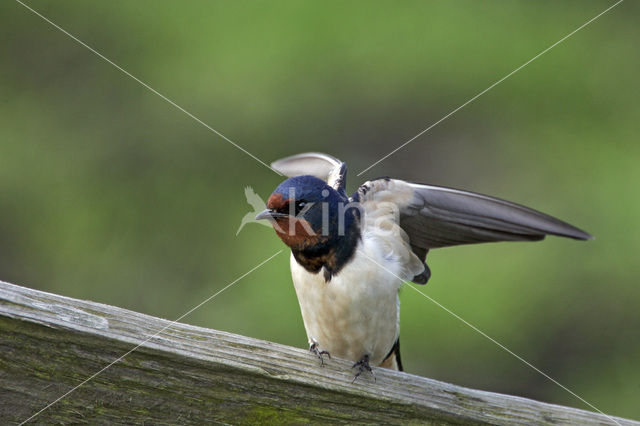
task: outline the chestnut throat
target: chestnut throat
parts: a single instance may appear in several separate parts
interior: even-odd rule
[[[312,273],[318,273],[322,270],[324,274],[325,281],[329,282],[332,276],[337,274],[343,267],[351,261],[361,238],[360,228],[358,222],[354,220],[345,231],[345,235],[335,236],[330,236],[327,240],[320,241],[315,244],[299,249],[292,248],[292,253],[296,261],[306,270]]]

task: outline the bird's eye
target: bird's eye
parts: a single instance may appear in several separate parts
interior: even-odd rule
[[[295,211],[296,215],[300,213],[307,204],[307,202],[303,200],[302,200],[295,202]]]

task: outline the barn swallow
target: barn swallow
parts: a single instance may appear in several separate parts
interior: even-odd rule
[[[283,242],[291,249],[290,268],[311,351],[322,359],[323,355],[335,356],[353,361],[356,372],[354,380],[364,371],[372,372],[372,366],[402,370],[399,346],[399,290],[404,280],[426,285],[431,273],[426,261],[428,250],[455,245],[502,241],[536,241],[552,235],[582,240],[594,239],[591,235],[565,222],[527,207],[481,194],[444,187],[414,183],[388,178],[375,179],[362,184],[350,198],[345,192],[346,164],[329,155],[320,153],[305,153],[278,160],[271,166],[288,177],[269,197],[265,210],[257,215],[256,219],[268,219]]]

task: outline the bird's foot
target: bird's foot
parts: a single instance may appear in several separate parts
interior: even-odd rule
[[[370,366],[369,361],[370,358],[368,354],[365,354],[363,358],[357,362],[353,364],[352,369],[357,367],[357,371],[352,382],[353,384],[355,381],[364,371],[368,371],[373,376],[374,380],[375,383],[376,379],[373,373],[372,367]]]
[[[320,348],[317,342],[314,341],[309,347],[309,351],[316,355],[321,361],[321,365],[324,366],[324,360],[323,355],[327,355],[330,360],[331,356],[329,352]]]

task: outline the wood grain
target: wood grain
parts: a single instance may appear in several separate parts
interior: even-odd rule
[[[405,373],[375,369],[375,380],[367,376],[353,383],[349,361],[329,359],[323,368],[308,351],[238,335],[168,321],[116,307],[74,299],[0,282],[0,418],[3,423],[21,423],[52,402],[136,346],[140,347],[30,421],[36,423],[119,423],[188,424],[221,423],[229,424],[372,423],[403,424],[411,423],[466,424],[605,424],[640,425],[640,422],[611,417],[582,410],[543,403],[523,398],[469,389]]]

